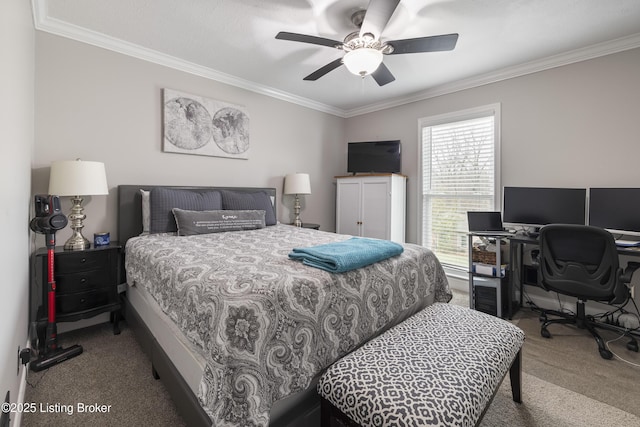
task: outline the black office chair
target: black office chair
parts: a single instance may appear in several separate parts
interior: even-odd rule
[[[578,298],[576,313],[572,315],[555,311],[543,311],[541,318],[542,324],[541,335],[546,338],[552,337],[547,328],[552,323],[576,324],[578,328],[587,329],[597,342],[601,358],[610,359],[613,355],[606,347],[595,327],[621,332],[621,329],[604,323],[596,322],[592,316],[585,315],[585,302],[589,300],[613,304],[625,303],[630,296],[629,284],[634,271],[640,267],[640,263],[629,263],[624,272],[619,266],[617,248],[613,237],[608,231],[596,227],[581,225],[554,224],[542,227],[539,238],[540,248],[538,274],[539,284],[545,289]],[[627,333],[631,339],[626,348],[638,352],[638,344],[634,337]],[[548,320],[547,314],[559,315],[563,318]]]

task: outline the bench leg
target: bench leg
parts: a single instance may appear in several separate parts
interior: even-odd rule
[[[353,421],[338,408],[322,397],[320,397],[321,403],[321,427],[359,427],[359,425]]]
[[[521,353],[521,349],[517,354],[510,368],[510,379],[512,391],[512,396],[514,401],[518,403],[522,403],[522,397],[521,380],[522,372]]]
[[[321,427],[330,427],[331,425],[331,405],[323,398],[321,398]]]

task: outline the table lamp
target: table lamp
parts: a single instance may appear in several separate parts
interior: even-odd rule
[[[299,195],[304,194],[311,194],[310,185],[310,179],[308,174],[302,173],[297,173],[293,174],[288,174],[285,178],[284,194],[295,194],[294,212],[295,216],[294,225],[298,227],[302,227],[302,222],[300,218],[300,206]]]
[[[83,196],[108,194],[108,189],[104,163],[98,162],[77,160],[52,162],[49,184],[49,194],[60,196],[72,196],[72,205],[71,212],[68,216],[73,234],[64,244],[64,250],[84,250],[90,248],[90,242],[82,235],[83,221],[86,217],[82,204]]]

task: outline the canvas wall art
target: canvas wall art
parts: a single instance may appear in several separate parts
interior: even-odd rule
[[[249,117],[244,107],[212,99],[168,89],[163,89],[163,151],[168,152],[244,159],[248,159],[250,145],[249,132]]]

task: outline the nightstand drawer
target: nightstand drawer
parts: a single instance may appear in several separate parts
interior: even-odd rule
[[[55,259],[55,270],[56,274],[75,273],[83,271],[99,269],[108,265],[110,252],[106,250],[95,250],[90,252],[81,252],[81,251],[57,253]]]
[[[103,268],[87,271],[83,271],[71,274],[56,274],[57,294],[66,294],[87,291],[93,289],[112,286],[114,279],[109,273],[109,268]]]
[[[56,296],[56,306],[57,314],[61,315],[79,312],[108,304],[113,302],[110,298],[115,293],[114,289],[108,288],[104,289],[78,293],[73,294]]]

